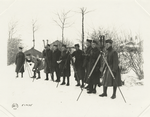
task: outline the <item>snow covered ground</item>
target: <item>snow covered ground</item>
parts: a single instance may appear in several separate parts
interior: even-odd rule
[[[98,97],[102,92],[102,87],[97,87],[97,94],[87,94],[87,90],[84,90],[79,100],[77,102],[77,98],[80,92],[80,88],[75,86],[76,84],[73,75],[73,71],[72,73],[70,86],[63,86],[59,85],[57,89],[56,87],[57,83],[52,81],[45,81],[45,74],[41,70],[42,79],[33,81],[29,76],[27,70],[26,70],[24,74],[24,78],[15,78],[16,75],[14,71],[16,66],[12,65],[7,67],[7,72],[2,74],[0,85],[0,117],[149,117],[150,113],[150,109],[142,113],[150,104],[149,99],[150,99],[145,90],[145,86],[134,86],[130,87],[128,86],[124,86],[120,87],[121,91],[122,91],[127,103],[125,103],[118,89],[117,92],[117,98],[113,100],[110,98],[112,94],[112,88],[108,88],[108,97]],[[12,108],[12,104],[19,104],[17,109]],[[123,76],[126,77],[128,76]]]

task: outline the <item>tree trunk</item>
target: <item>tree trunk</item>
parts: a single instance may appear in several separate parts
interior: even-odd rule
[[[64,43],[64,27],[62,27],[62,43]]]
[[[35,47],[35,39],[34,35],[35,31],[34,30],[35,30],[33,25],[33,48]]]
[[[82,11],[82,51],[84,48],[84,11]]]

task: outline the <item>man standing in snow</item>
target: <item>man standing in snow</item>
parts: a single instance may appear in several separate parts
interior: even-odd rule
[[[53,45],[52,59],[52,78],[54,81],[54,72],[56,72],[56,78],[57,76],[56,82],[60,82],[60,75],[59,64],[56,62],[59,60],[61,53],[62,52],[58,49],[58,45]]]
[[[100,59],[99,59],[90,77],[88,80],[89,87],[88,90],[90,90],[86,93],[96,93],[96,87],[100,82],[100,73],[101,75],[100,70],[101,64]],[[92,49],[89,56],[90,56],[89,63],[90,64],[89,67],[91,73],[91,69],[92,70],[94,66],[96,61],[97,61],[98,56],[100,55],[100,52],[98,48],[97,47],[97,43],[94,39],[92,42]]]
[[[63,78],[63,80],[61,84],[61,85],[65,85],[66,84],[68,87],[70,84],[69,78],[71,74],[70,67],[70,55],[68,54],[70,54],[67,50],[66,45],[62,45],[62,49],[61,54],[59,61],[56,62],[59,63],[60,73],[60,74]],[[65,82],[65,78],[67,77],[67,85]]]
[[[51,64],[52,60],[52,51],[50,50],[50,46],[48,43],[47,45],[43,52],[43,58],[45,59],[44,66],[44,71],[46,74],[46,79],[44,80],[49,80],[48,74],[51,73],[51,68],[52,62]],[[52,78],[52,80],[53,80],[53,79]]]
[[[25,56],[23,52],[22,51],[23,48],[21,47],[19,47],[19,53],[17,53],[15,62],[16,66],[16,70],[15,70],[17,75],[16,78],[18,77],[18,73],[21,72],[21,76],[23,79],[24,66],[25,60]]]
[[[84,59],[83,56],[83,51],[79,49],[79,44],[75,44],[75,49],[77,50],[72,53],[72,57],[75,57],[75,66],[74,66],[76,71],[74,72],[76,72],[75,75],[75,80],[77,81],[77,85],[75,86],[80,86],[80,81],[81,79],[82,83],[81,87],[84,87],[84,74],[83,59]]]
[[[84,57],[83,66],[85,69],[85,71],[84,82],[87,83],[86,80],[87,82],[87,78],[88,76],[90,71],[89,68],[89,59],[90,57],[89,56],[92,48],[91,45],[92,40],[88,39],[86,41],[86,45],[87,47],[85,51]],[[88,87],[89,86],[85,87],[88,88]]]
[[[105,41],[106,43],[106,48],[108,52],[107,55],[107,60],[108,64],[110,67],[115,78],[115,81],[113,78],[106,64],[105,65],[103,70],[101,71],[105,71],[105,72],[102,83],[103,85],[103,93],[100,95],[98,96],[103,97],[107,96],[107,87],[109,87],[113,86],[113,93],[111,97],[113,99],[117,98],[116,97],[116,94],[117,86],[121,86],[121,76],[119,66],[118,54],[117,53],[113,48],[112,45],[113,41],[110,39],[109,39]]]

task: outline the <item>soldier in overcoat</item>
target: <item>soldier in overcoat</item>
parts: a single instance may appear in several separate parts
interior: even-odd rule
[[[87,79],[90,71],[89,66],[89,62],[90,56],[89,56],[92,48],[91,45],[92,40],[88,39],[87,38],[86,43],[87,48],[85,50],[84,56],[83,65],[85,72],[84,79],[84,83],[87,83]],[[84,88],[90,88],[88,86]]]
[[[99,59],[96,65],[97,66],[94,66],[96,61],[97,61],[98,57],[100,54],[100,52],[97,46],[97,43],[94,39],[92,42],[92,49],[90,53],[90,57],[89,62],[90,66],[89,64],[89,71],[91,72],[93,68],[93,71],[91,75],[88,80],[89,87],[88,90],[90,90],[86,93],[96,93],[96,88],[97,86],[100,82],[100,73],[101,75],[100,70],[101,64],[100,60],[102,59]]]
[[[60,82],[60,75],[59,64],[57,62],[60,58],[61,52],[58,48],[58,45],[53,45],[52,59],[52,80],[54,80],[54,71],[56,74],[56,78],[57,76],[56,82]]]
[[[102,97],[107,96],[107,87],[113,87],[113,93],[111,97],[113,99],[117,98],[116,97],[116,94],[117,86],[121,86],[122,84],[121,79],[121,75],[119,67],[119,63],[118,56],[117,52],[113,49],[112,45],[113,41],[110,39],[109,39],[107,40],[106,41],[107,57],[107,62],[110,67],[111,71],[112,71],[115,78],[115,81],[113,78],[107,66],[106,67],[106,63],[103,70],[104,71],[105,71],[102,83],[103,85],[103,93],[100,95],[98,95]]]
[[[84,85],[84,77],[85,71],[83,65],[84,56],[83,55],[84,52],[83,51],[79,49],[79,44],[75,44],[75,49],[77,50],[72,53],[72,57],[75,57],[75,62],[74,66],[76,71],[74,72],[76,72],[75,75],[75,80],[77,81],[77,85],[75,86],[80,86],[80,79],[82,83],[81,87],[85,86]]]
[[[25,60],[25,56],[23,52],[22,51],[23,48],[21,47],[19,47],[19,51],[16,56],[15,63],[16,67],[15,71],[17,75],[16,77],[18,77],[18,73],[21,73],[21,77],[23,78],[24,66]]]
[[[48,74],[49,75],[50,74],[51,75],[52,59],[52,49],[51,51],[50,46],[48,43],[45,49],[44,49],[42,53],[43,53],[44,63],[44,71],[46,74],[46,79],[44,80],[49,80]]]
[[[59,61],[56,62],[59,63],[60,73],[60,74],[63,78],[63,80],[61,84],[61,85],[65,85],[66,84],[68,87],[70,84],[69,78],[71,74],[70,71],[71,73],[70,68],[70,62],[71,58],[70,60],[70,55],[69,51],[67,51],[66,45],[62,45],[62,49],[61,54]],[[67,85],[65,82],[65,78],[67,77]]]

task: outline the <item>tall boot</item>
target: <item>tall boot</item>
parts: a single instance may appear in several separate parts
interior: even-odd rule
[[[18,78],[18,71],[16,74],[16,78]]]
[[[57,76],[56,82],[60,82],[60,75],[59,68],[56,68],[56,78]]]
[[[34,70],[34,75],[30,78],[36,78],[36,72]]]
[[[107,96],[107,87],[103,86],[103,93],[100,95],[98,96],[103,97]]]
[[[80,86],[80,81],[76,80],[77,82],[76,86]]]
[[[40,70],[38,73],[38,78],[36,79],[40,79],[41,78],[40,74]]]
[[[87,93],[91,94],[93,91],[93,85],[90,81],[89,86],[89,91]]]
[[[51,73],[51,80],[54,81],[54,73]]]
[[[97,84],[94,84],[93,87],[93,92],[95,95],[96,91],[96,88]]]
[[[67,84],[65,85],[69,86],[70,85],[70,81],[68,80],[70,80],[68,75],[67,77]]]
[[[84,82],[82,78],[81,82],[82,82],[81,88],[84,88]]]
[[[44,80],[49,80],[48,75],[48,73],[46,73],[46,79]]]
[[[65,76],[63,76],[63,83],[62,81],[61,85],[65,85]]]
[[[111,98],[114,99],[116,98],[116,93],[117,87],[115,85],[113,88],[113,94]]]
[[[23,78],[23,72],[21,72],[21,78]]]

